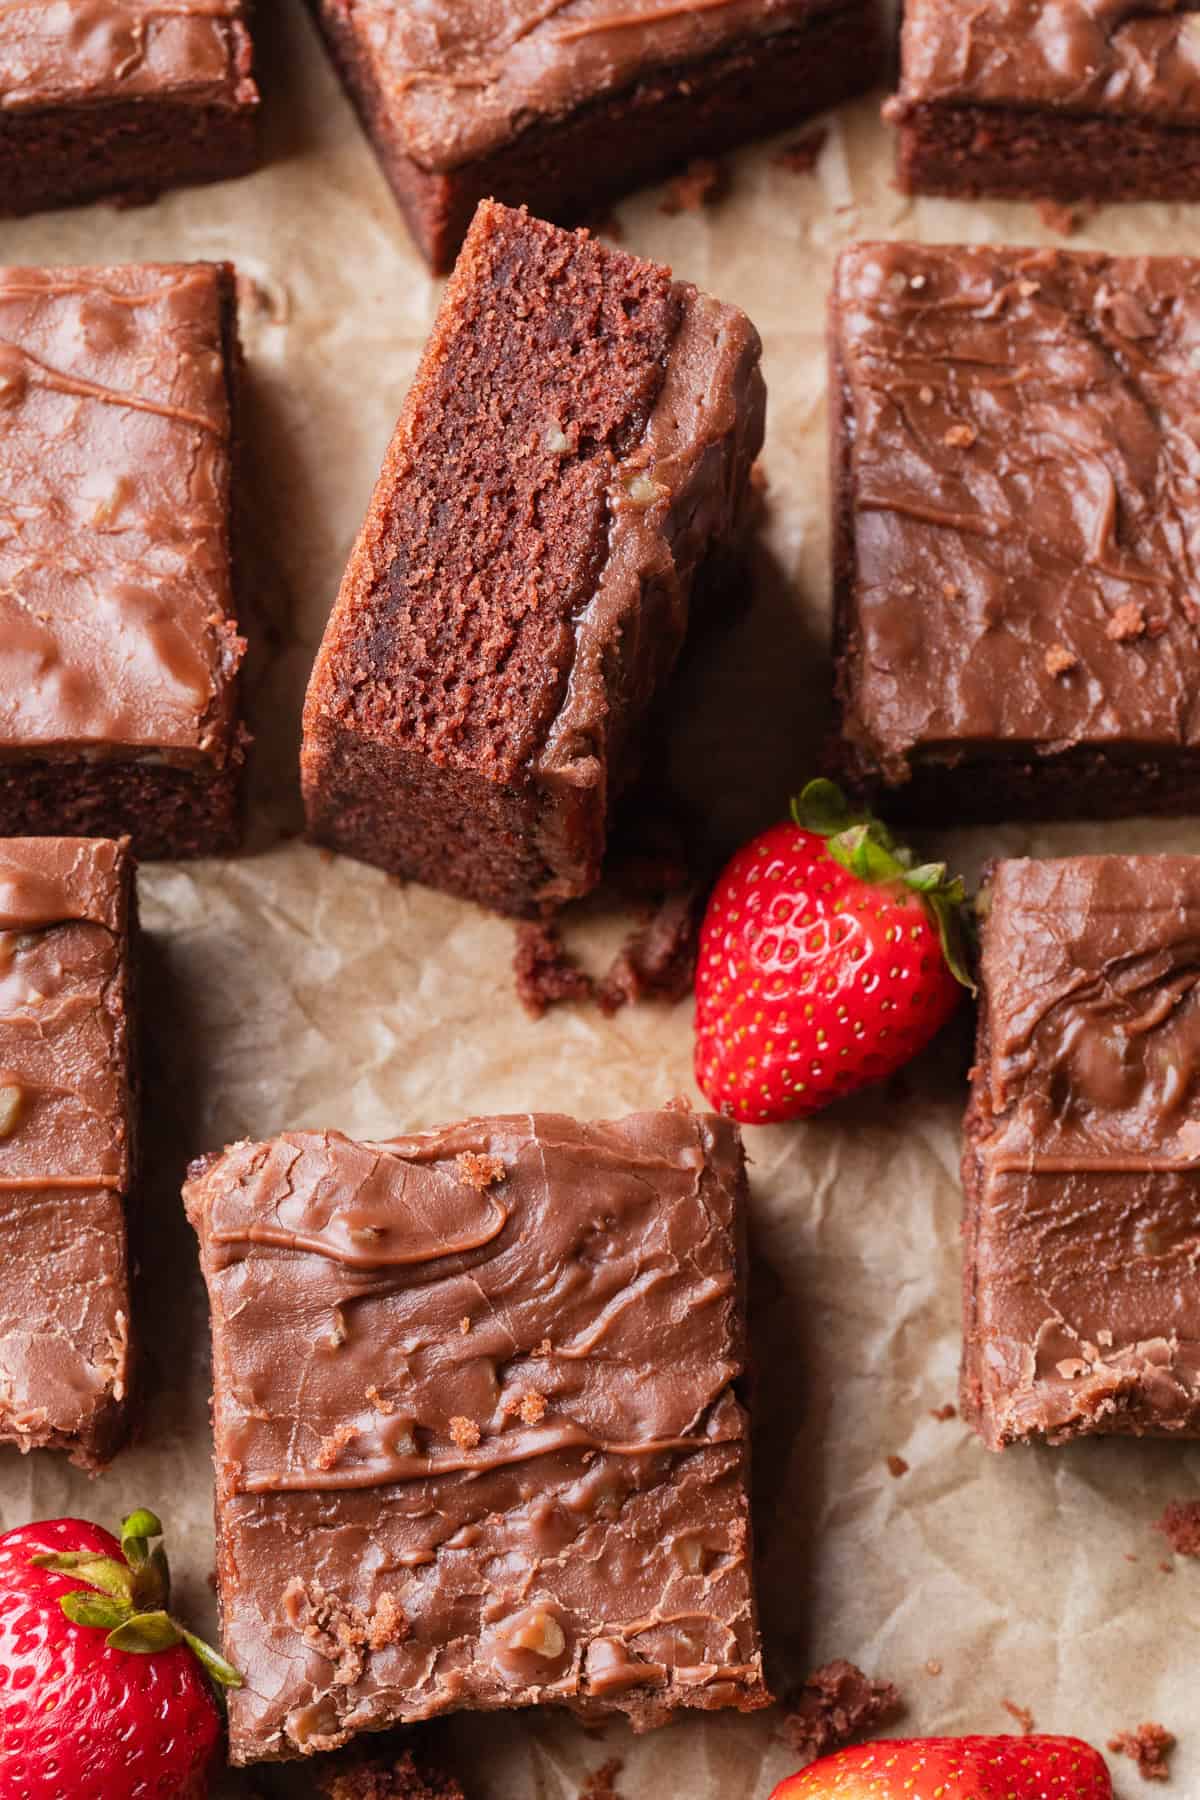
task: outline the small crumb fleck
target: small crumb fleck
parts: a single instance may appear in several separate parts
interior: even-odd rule
[[[1123,1555],[1125,1560],[1131,1563],[1137,1563],[1140,1559],[1135,1553],[1125,1552]]]
[[[1077,656],[1060,643],[1056,643],[1046,651],[1044,661],[1047,672],[1052,676],[1056,677],[1074,670],[1078,665],[1079,660]]]
[[[1106,636],[1111,640],[1117,642],[1126,642],[1140,637],[1147,629],[1146,619],[1143,607],[1137,602],[1129,601],[1123,603],[1116,608],[1106,627]]]
[[[1031,1710],[1006,1698],[1001,1701],[1002,1708],[1018,1723],[1022,1735],[1031,1735],[1035,1729],[1034,1717]]]
[[[544,1357],[552,1354],[553,1347],[550,1338],[546,1336],[539,1344],[537,1348],[537,1353]]]
[[[623,1766],[622,1760],[614,1758],[602,1764],[589,1775],[580,1787],[578,1800],[622,1800],[614,1784]]]
[[[966,423],[957,423],[946,430],[943,436],[943,442],[947,447],[958,448],[969,448],[976,442],[978,434],[974,427]]]
[[[926,1672],[931,1676],[940,1676],[943,1672],[943,1664],[938,1659],[928,1659],[925,1664]]]
[[[481,1191],[505,1179],[506,1171],[502,1159],[497,1156],[469,1151],[465,1151],[458,1154],[455,1160],[462,1179],[467,1184]]]
[[[828,137],[827,129],[821,128],[807,133],[775,151],[769,159],[773,165],[794,174],[808,174],[813,172]]]
[[[475,1422],[464,1416],[456,1415],[449,1420],[450,1435],[458,1448],[463,1451],[470,1451],[479,1445],[481,1435],[479,1427]]]
[[[411,1627],[401,1604],[394,1594],[385,1591],[380,1597],[368,1621],[367,1644],[371,1650],[379,1650],[405,1641],[411,1635]]]
[[[523,1422],[531,1426],[539,1423],[545,1414],[547,1407],[546,1397],[537,1391],[530,1391],[522,1397],[519,1410]]]
[[[1168,1539],[1173,1551],[1179,1555],[1189,1557],[1200,1557],[1200,1500],[1170,1502],[1154,1527]]]
[[[1031,298],[1039,292],[1039,283],[1026,279],[1017,281],[1017,292],[1021,297],[1026,299]]]
[[[357,1435],[356,1427],[347,1423],[340,1426],[331,1434],[322,1441],[314,1460],[315,1468],[324,1471],[329,1471],[336,1465],[344,1449]]]
[[[1174,1564],[1167,1560],[1162,1560],[1157,1565],[1159,1572],[1166,1574],[1174,1574]]]
[[[1144,1780],[1165,1782],[1170,1778],[1167,1757],[1176,1744],[1176,1738],[1160,1724],[1149,1722],[1139,1725],[1135,1731],[1121,1731],[1108,1741],[1109,1752],[1128,1756],[1136,1762],[1139,1773]]]
[[[472,1323],[469,1316],[463,1316],[459,1322],[459,1330],[462,1335],[468,1335],[472,1328]]]
[[[664,214],[675,215],[685,211],[697,211],[713,202],[718,196],[722,181],[722,173],[718,161],[710,158],[698,158],[689,163],[686,169],[669,182],[659,209]]]
[[[592,980],[567,950],[555,925],[540,921],[519,923],[516,932],[513,965],[518,998],[532,1018],[540,1018],[550,1006],[565,1002],[592,999],[596,988]]]
[[[928,385],[923,385],[919,390],[919,398],[922,404],[927,405],[931,405],[935,399],[934,390]]]
[[[370,1385],[365,1392],[365,1397],[370,1405],[382,1415],[389,1416],[395,1412],[395,1402],[381,1393],[377,1385]]]
[[[902,1456],[895,1454],[889,1454],[886,1460],[888,1471],[893,1478],[898,1478],[909,1472],[910,1465]]]
[[[957,1418],[957,1407],[952,1403],[947,1403],[931,1410],[931,1417],[940,1422],[947,1422]]]
[[[1046,229],[1065,237],[1073,236],[1086,223],[1093,209],[1083,205],[1070,206],[1050,199],[1044,199],[1036,202],[1036,209],[1039,220]]]
[[[586,224],[593,235],[606,237],[615,242],[623,242],[625,234],[624,228],[620,218],[616,211],[611,208],[592,215]]]

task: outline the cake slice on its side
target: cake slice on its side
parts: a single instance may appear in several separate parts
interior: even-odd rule
[[[708,557],[733,543],[742,522],[750,467],[762,441],[764,402],[758,334],[742,313],[671,279],[667,270],[488,202],[480,206],[399,424],[316,661],[305,706],[302,773],[309,832],[314,841],[517,916],[587,893],[599,879],[612,804],[638,767],[647,719],[685,640],[694,585]]]

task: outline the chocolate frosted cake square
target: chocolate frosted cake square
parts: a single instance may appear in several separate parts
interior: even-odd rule
[[[129,1272],[125,1222],[136,1153],[134,1024],[132,1009],[133,862],[126,845],[97,839],[0,839],[0,1440],[26,1451],[40,1446],[62,1449],[89,1471],[103,1467],[125,1436],[131,1374]]]
[[[169,187],[241,175],[255,165],[258,100],[246,0],[101,0],[86,4],[79,0],[7,0],[0,8],[0,213],[17,214],[109,197],[125,202],[149,200]]]
[[[1200,1196],[1200,857],[1116,855],[998,863],[985,883],[979,1032],[963,1164],[966,1197],[963,1410],[991,1449],[1036,1440],[1058,1443],[1092,1433],[1200,1436],[1200,1298],[1195,1275]]]
[[[949,821],[1187,812],[1200,807],[1200,613],[1191,563],[1200,528],[1194,435],[1200,411],[1200,261],[985,247],[934,247],[899,243],[854,245],[839,260],[831,308],[835,628],[840,737],[835,753],[843,780],[894,816]]]
[[[745,1368],[744,1161],[736,1127],[719,1118],[670,1110],[589,1126],[554,1114],[480,1119],[413,1137],[359,1144],[335,1132],[291,1132],[267,1143],[241,1143],[194,1166],[183,1197],[198,1235],[212,1309],[219,1585],[226,1651],[246,1680],[229,1698],[230,1752],[236,1763],[317,1753],[365,1732],[454,1710],[562,1704],[589,1720],[622,1713],[645,1729],[682,1710],[766,1705],[751,1575],[747,1419],[737,1392]]]
[[[1194,0],[1068,0],[1055,6],[1032,0],[905,0],[899,94],[885,106],[885,117],[898,127],[899,184],[907,191],[972,197],[1115,201],[1200,199],[1200,29]]]
[[[233,520],[234,382],[238,357],[234,272],[228,264],[189,264],[86,269],[0,269],[0,834],[130,836],[140,857],[216,854],[237,847],[244,733],[238,722],[236,673],[244,649],[234,621]]]
[[[626,192],[687,162],[794,123],[869,87],[882,71],[882,33],[879,0],[722,0],[683,4],[647,0],[389,0],[310,0],[315,16],[419,247],[438,273],[449,270],[479,200],[493,198],[572,225]]]
[[[511,914],[530,914],[585,893],[599,881],[611,807],[638,767],[651,706],[672,672],[688,627],[692,589],[707,560],[733,543],[743,520],[750,468],[762,440],[765,401],[758,334],[742,313],[672,279],[668,270],[488,202],[480,207],[398,426],[316,661],[305,705],[302,774],[309,833],[313,841]]]

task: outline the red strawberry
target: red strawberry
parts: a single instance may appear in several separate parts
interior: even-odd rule
[[[169,1576],[164,1550],[149,1544],[163,1529],[154,1515],[142,1509],[125,1520],[121,1543],[99,1527],[73,1518],[25,1525],[0,1537],[0,1794],[27,1800],[197,1800],[205,1794],[222,1727],[205,1669],[224,1686],[240,1684],[236,1671],[168,1616]]]
[[[714,1107],[744,1122],[765,1123],[806,1116],[860,1087],[887,1077],[921,1050],[954,1012],[968,978],[964,971],[962,883],[947,880],[945,864],[918,865],[877,821],[850,816],[839,790],[828,781],[814,781],[793,805],[794,820],[772,828],[737,853],[717,881],[701,930],[696,977],[696,1077]]]
[[[881,1740],[827,1757],[779,1783],[770,1800],[916,1800],[916,1796],[938,1796],[938,1800],[1112,1800],[1111,1780],[1102,1756],[1079,1739],[1055,1735],[1006,1736]]]

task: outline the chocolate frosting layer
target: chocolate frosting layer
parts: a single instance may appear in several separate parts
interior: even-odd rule
[[[848,425],[847,482],[853,554],[849,652],[844,677],[845,733],[894,780],[903,780],[911,757],[959,759],[996,749],[1052,751],[1083,743],[1193,749],[1200,741],[1200,658],[1196,636],[1200,523],[1200,262],[1044,251],[864,244],[840,258],[833,301],[835,356]]]
[[[244,108],[256,106],[258,97],[251,73],[251,50],[244,0],[47,0],[0,0],[0,111],[34,110],[57,105],[168,97],[177,103]]]
[[[234,678],[243,649],[231,617],[230,412],[219,293],[230,272],[216,264],[78,270],[10,269],[0,272],[0,757],[39,755],[161,756],[181,763],[219,765],[232,742]]]
[[[574,623],[574,651],[563,701],[530,770],[549,800],[541,822],[546,863],[559,873],[546,898],[573,896],[597,879],[604,855],[611,774],[622,767],[623,729],[630,719],[642,721],[679,655],[688,630],[693,576],[711,549],[737,540],[751,466],[763,443],[767,394],[760,367],[761,339],[746,315],[684,283],[675,283],[681,316],[657,399],[637,448],[616,467],[609,489],[607,554],[593,597]]]
[[[69,1447],[87,1467],[102,1461],[114,1411],[125,1401],[129,1377],[129,1300],[124,1211],[131,1166],[128,931],[132,863],[126,846],[104,839],[12,839],[0,842],[0,1438],[25,1450],[44,1443]]]
[[[1200,857],[1104,856],[1053,861],[1002,861],[989,877],[982,955],[982,988],[985,996],[964,1166],[968,1194],[964,1401],[991,1448],[1025,1438],[1062,1439],[1095,1432],[1200,1433],[1200,1298],[1194,1268],[1200,1249]]]
[[[911,106],[935,103],[1054,108],[1081,113],[1149,116],[1166,123],[1195,124],[1200,118],[1200,21],[1195,0],[1028,0],[906,0],[902,42],[901,94],[885,111],[893,121],[902,121]]]
[[[750,1573],[746,1420],[733,1388],[745,1365],[740,1242],[746,1181],[737,1129],[717,1118],[668,1111],[592,1126],[549,1114],[475,1120],[420,1136],[362,1145],[333,1132],[289,1133],[267,1144],[240,1144],[194,1168],[184,1199],[199,1236],[212,1307],[219,1570],[226,1648],[247,1679],[229,1706],[234,1761],[315,1753],[363,1731],[448,1710],[560,1702],[586,1714],[626,1710],[639,1725],[657,1724],[679,1706],[765,1705]]]
[[[832,9],[832,0],[427,0],[419,8],[393,0],[355,0],[353,23],[375,87],[390,96],[400,149],[426,171],[446,171],[489,154],[535,121],[556,118],[599,96],[632,86],[648,72],[713,55],[735,42],[771,36]]]

